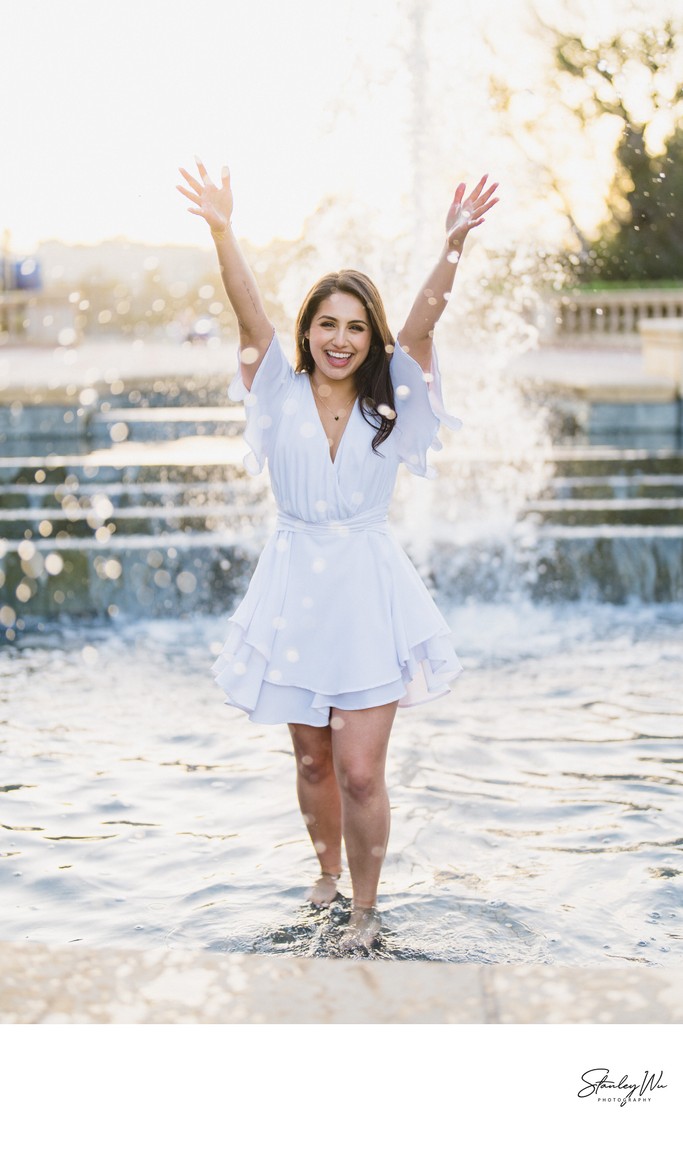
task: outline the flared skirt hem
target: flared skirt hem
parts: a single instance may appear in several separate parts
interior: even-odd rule
[[[414,707],[449,694],[451,683],[464,671],[451,645],[450,634],[439,633],[414,644],[402,659],[397,656],[397,676],[382,683],[366,683],[354,690],[321,691],[302,683],[276,681],[279,672],[270,668],[264,653],[249,643],[240,624],[233,621],[225,644],[212,669],[215,680],[226,696],[225,703],[244,711],[252,722],[268,725],[273,724],[296,723],[323,727],[329,724],[332,707],[342,710],[362,710],[398,700],[399,709]]]

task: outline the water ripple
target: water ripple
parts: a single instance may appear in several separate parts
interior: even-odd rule
[[[576,612],[523,609],[506,632],[511,612],[475,605],[454,610],[449,618],[466,671],[447,698],[397,715],[388,761],[393,826],[380,892],[383,931],[371,961],[431,960],[444,962],[680,965],[683,954],[683,744],[683,709],[671,686],[681,679],[680,614],[655,608],[593,609],[577,623]],[[0,655],[0,694],[5,705],[0,747],[9,769],[0,791],[3,838],[0,854],[0,906],[4,938],[105,945],[338,956],[350,888],[345,873],[340,900],[329,913],[310,909],[305,893],[316,871],[296,803],[293,753],[285,727],[258,727],[222,704],[208,672],[225,623],[214,618],[184,622],[87,627],[26,637]]]

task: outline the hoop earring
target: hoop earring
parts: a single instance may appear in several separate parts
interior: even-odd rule
[[[310,347],[310,342],[309,342],[307,337],[303,335],[302,340],[302,346],[306,351],[306,343],[308,342]]]

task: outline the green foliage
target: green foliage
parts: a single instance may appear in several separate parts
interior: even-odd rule
[[[626,124],[616,155],[618,166],[611,206],[611,218],[602,231],[591,253],[591,259],[584,264],[582,278],[598,276],[602,279],[627,281],[680,279],[683,274],[683,218],[680,213],[680,206],[683,202],[683,128],[679,127],[666,143],[666,152],[657,158],[648,155],[641,131]]]

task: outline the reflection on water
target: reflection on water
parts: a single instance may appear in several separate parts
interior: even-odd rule
[[[388,760],[393,827],[379,898],[385,928],[373,960],[427,958],[453,962],[676,965],[683,955],[683,741],[681,607],[552,608],[475,605],[451,610],[442,602],[466,670],[447,698],[397,714]],[[296,802],[292,748],[286,728],[257,726],[223,703],[209,672],[225,628],[222,620],[201,618],[180,623],[123,624],[102,630],[85,626],[26,637],[0,655],[2,774],[0,781],[0,908],[4,940],[335,956],[349,903],[344,896],[328,911],[314,911],[304,898],[316,870]]]

